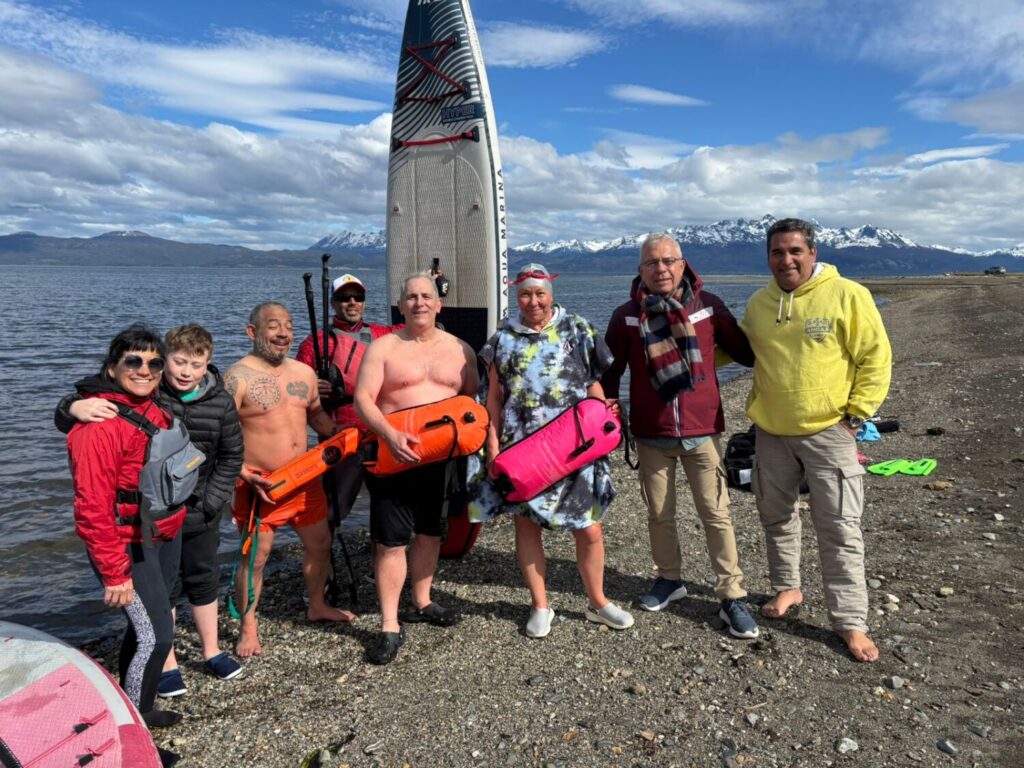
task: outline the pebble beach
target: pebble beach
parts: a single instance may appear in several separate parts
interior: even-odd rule
[[[681,471],[677,482],[687,596],[660,613],[645,613],[636,602],[654,576],[636,477],[616,452],[613,463],[618,496],[605,518],[606,593],[637,618],[634,627],[621,633],[587,622],[571,536],[546,533],[550,600],[557,615],[549,637],[531,641],[523,632],[530,602],[515,562],[511,520],[486,525],[471,553],[461,561],[441,561],[434,598],[464,615],[455,628],[407,625],[407,641],[394,664],[375,668],[362,659],[378,628],[365,531],[347,537],[359,580],[358,622],[330,627],[306,622],[300,554],[295,547],[280,547],[272,557],[260,613],[264,654],[245,662],[245,676],[225,683],[203,674],[197,638],[186,614],[179,622],[177,648],[189,693],[167,705],[185,716],[181,725],[156,733],[157,745],[183,755],[179,766],[213,768],[328,766],[783,766],[1021,766],[1024,737],[1024,502],[1024,281],[1012,275],[863,281],[883,303],[881,311],[894,348],[893,384],[880,416],[900,421],[901,429],[861,448],[873,460],[935,458],[939,466],[929,477],[867,477],[864,520],[873,636],[882,651],[878,664],[857,664],[827,626],[812,526],[805,520],[803,570],[805,605],[784,620],[760,619],[761,637],[750,642],[731,638],[719,619],[704,538]],[[769,597],[763,538],[751,494],[734,491],[732,510],[752,613]],[[747,429],[743,406],[751,382],[744,376],[724,386],[727,433]],[[117,639],[107,638],[85,649],[116,670]],[[236,637],[235,625],[221,612],[224,644]]]

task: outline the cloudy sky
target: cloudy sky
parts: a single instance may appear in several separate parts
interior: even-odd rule
[[[600,238],[731,218],[798,215],[832,226],[885,225],[919,242],[981,250],[1024,242],[1024,17],[1019,0],[715,0],[472,0],[500,129],[512,244],[559,238]],[[25,230],[60,236],[92,236],[117,228],[181,240],[303,249],[331,231],[371,231],[383,226],[391,101],[406,0],[175,0],[67,0],[59,2],[0,0],[0,235]]]

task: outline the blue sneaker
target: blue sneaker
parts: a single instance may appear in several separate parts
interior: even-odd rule
[[[639,599],[641,607],[649,611],[659,611],[666,607],[670,602],[678,600],[687,595],[687,591],[681,580],[670,580],[658,577],[649,591]]]
[[[217,655],[205,661],[203,666],[206,671],[222,680],[229,680],[238,676],[243,672],[242,668],[238,662],[226,652],[222,652]]]
[[[179,668],[176,668],[162,672],[158,682],[157,695],[163,698],[173,698],[184,694],[188,691]]]
[[[728,626],[730,634],[737,638],[752,639],[759,636],[759,630],[757,624],[751,616],[745,603],[737,599],[727,599],[722,601],[719,616]]]

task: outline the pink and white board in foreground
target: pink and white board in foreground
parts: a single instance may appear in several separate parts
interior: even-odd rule
[[[495,486],[509,502],[517,503],[532,499],[562,479],[612,452],[621,442],[621,423],[604,401],[588,397],[564,411],[543,427],[502,451],[494,462]]]
[[[33,768],[88,766],[92,768],[159,768],[161,763],[156,747],[138,711],[114,680],[101,666],[86,655],[46,633],[21,625],[0,621],[0,765]]]

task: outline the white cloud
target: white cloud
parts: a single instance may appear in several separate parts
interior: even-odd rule
[[[122,95],[209,118],[235,121],[270,130],[297,130],[304,136],[322,136],[333,129],[331,115],[319,120],[302,119],[301,114],[316,111],[330,113],[381,112],[389,106],[378,97],[388,92],[394,75],[390,67],[382,66],[376,53],[353,48],[339,50],[329,49],[303,42],[232,31],[222,33],[218,44],[177,46],[138,39],[53,11],[46,11],[11,2],[0,0],[0,42],[50,58],[74,70],[122,90]],[[358,97],[336,92],[341,88],[360,90],[377,98]]]
[[[692,145],[670,139],[633,132],[613,130],[605,130],[607,139],[596,144],[592,154],[582,155],[589,162],[597,163],[606,162],[613,167],[624,169],[651,169],[660,168],[675,162],[696,148]]]
[[[1019,82],[1005,88],[993,90],[951,105],[947,108],[945,115],[959,123],[976,127],[982,131],[1009,133],[1024,133],[1024,82]],[[1024,47],[1024,37],[1020,43]]]
[[[602,35],[584,30],[577,30],[504,22],[492,22],[480,26],[479,32],[481,49],[488,67],[533,68],[548,68],[568,65],[586,56],[602,50],[608,43]]]
[[[629,103],[645,104],[655,106],[707,106],[708,102],[692,97],[634,84],[621,84],[611,86],[608,92],[612,98]]]
[[[1008,144],[999,144],[997,145],[973,146],[933,150],[909,156],[906,161],[909,164],[916,164],[923,165],[957,159],[967,159],[990,156],[1007,148]]]
[[[897,68],[917,71],[921,84],[950,83],[966,75],[983,79],[992,78],[1014,81],[1024,79],[1024,17],[1019,0],[905,0],[897,4],[884,0],[848,6],[843,13],[852,28],[863,34],[862,53],[866,57],[885,62]]]
[[[701,147],[665,167],[642,170],[627,167],[629,153],[617,142],[608,138],[583,154],[560,155],[553,146],[525,137],[502,138],[513,243],[569,237],[607,238],[688,223],[707,223],[725,218],[757,216],[766,213],[803,216],[833,227],[861,222],[893,228],[917,241],[980,249],[1021,238],[1016,213],[1024,204],[1024,166],[981,157],[963,159],[964,153],[951,149],[919,154],[928,162],[900,165],[900,175],[853,176],[863,153],[876,150],[888,142],[886,131],[868,127],[861,130],[806,139],[790,134],[764,145]]]
[[[679,26],[699,26],[733,24],[752,25],[763,22],[767,9],[772,3],[761,0],[718,0],[711,2],[704,0],[566,0],[568,4],[596,17],[605,23],[617,25],[632,25],[659,22]]]
[[[372,16],[380,17],[394,21],[402,21],[405,17],[408,6],[408,0],[331,0],[331,4],[339,6]]]
[[[120,112],[97,103],[88,85],[51,63],[26,56],[0,55],[0,230],[31,230],[47,234],[69,235],[94,234],[107,229],[140,229],[155,235],[185,240],[264,246],[306,247],[321,237],[331,223],[364,230],[379,225],[384,210],[390,115],[385,114],[361,126],[333,126],[332,141],[300,140],[262,135],[217,123],[198,129]],[[43,84],[32,103],[33,110],[5,109],[22,81]]]

